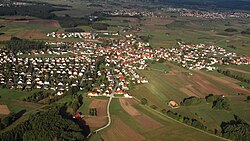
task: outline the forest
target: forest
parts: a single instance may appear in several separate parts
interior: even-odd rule
[[[238,116],[234,115],[234,120],[232,120],[228,122],[222,122],[221,124],[222,132],[222,136],[226,138],[229,138],[233,140],[240,141],[249,141],[250,139],[250,125],[245,121],[239,118]]]
[[[88,135],[90,131],[88,126],[84,125],[81,121],[81,119],[74,119],[69,116],[65,113],[65,107],[59,107],[61,108],[56,107],[58,108],[52,108],[45,112],[39,112],[35,114],[30,116],[28,120],[21,123],[11,130],[5,132],[1,134],[0,135],[1,140],[4,141],[26,140],[46,141],[59,140],[67,140],[69,141],[84,140],[87,135]]]
[[[12,37],[9,41],[4,41],[3,43],[5,44],[6,48],[7,48],[15,52],[22,51],[26,51],[37,50],[45,48],[45,50],[48,46],[43,42],[39,41],[33,41],[25,39],[21,39],[16,37]]]

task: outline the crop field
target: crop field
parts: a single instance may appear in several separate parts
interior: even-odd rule
[[[211,108],[212,104],[205,103],[197,106],[182,106],[178,109],[173,110],[175,111],[189,117],[194,118],[201,121],[211,129],[220,129],[220,125],[222,121],[228,121],[233,119],[233,115],[236,114],[244,119],[249,122],[250,116],[250,111],[248,107],[248,103],[245,102],[246,96],[247,95],[250,95],[250,91],[241,87],[236,83],[240,83],[236,80],[222,75],[218,76],[217,75],[201,71],[197,71],[181,72],[182,68],[166,63],[170,70],[168,73],[162,73],[158,71],[151,69],[150,71],[146,70],[139,72],[142,74],[149,80],[149,83],[136,86],[135,89],[131,90],[132,95],[133,95],[139,99],[145,98],[149,101],[148,104],[150,106],[155,104],[157,106],[157,110],[161,110],[165,108],[171,110],[171,108],[167,107],[167,102],[170,100],[174,100],[180,103],[183,99],[190,96],[194,96],[203,98],[211,93],[217,95],[224,95],[229,98],[232,110],[231,111],[215,110]],[[239,91],[245,95],[238,95]]]
[[[131,99],[114,99],[111,104],[112,120],[113,121],[112,125],[105,130],[99,133],[98,132],[99,136],[95,134],[91,140],[100,140],[94,136],[100,137],[105,140],[127,140],[125,141],[134,140],[172,140],[197,140],[201,138],[205,140],[221,140],[221,139],[211,136],[196,130],[192,128],[189,128],[177,122],[152,112],[151,110],[146,109],[139,105]],[[122,108],[125,106],[129,106],[129,109],[133,109],[139,111],[141,115],[143,115],[144,119],[139,122],[139,121],[135,119],[139,117],[130,115],[129,113]],[[154,122],[154,124],[158,123],[157,124],[156,128],[145,128],[145,126],[149,120]]]
[[[0,41],[4,40],[8,40],[13,36],[29,39],[38,39],[43,40],[48,39],[46,36],[46,34],[57,30],[61,27],[60,26],[58,22],[54,20],[45,20],[27,17],[21,17],[23,16],[16,17],[8,16],[10,17],[5,17],[5,19],[0,20],[0,25],[4,26],[4,27],[0,29],[0,31],[4,33],[3,35],[0,35]],[[21,19],[24,18],[24,20],[19,20],[17,19]]]
[[[225,48],[230,51],[236,52],[240,54],[244,54],[249,55],[250,49],[249,50],[250,43],[249,36],[240,34],[240,32],[250,27],[249,19],[242,19],[237,21],[233,19],[229,20],[206,20],[194,18],[179,17],[174,19],[174,18],[167,20],[163,20],[159,23],[157,23],[157,19],[149,18],[141,22],[142,26],[142,30],[141,30],[138,35],[151,36],[150,44],[154,47],[171,47],[176,46],[176,41],[183,41],[193,43],[211,43]],[[235,28],[238,32],[229,32],[223,31],[228,28]],[[236,49],[231,48],[228,46],[235,46]],[[148,24],[151,20],[153,24]]]
[[[90,104],[88,109],[92,108],[96,108],[97,116],[86,118],[86,124],[90,126],[90,128],[96,128],[101,127],[105,125],[107,121],[107,112],[106,108],[107,106],[108,100],[94,99]]]

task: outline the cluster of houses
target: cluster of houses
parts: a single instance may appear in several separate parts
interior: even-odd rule
[[[241,12],[224,12],[204,11],[198,10],[186,9],[182,9],[180,13],[180,16],[191,17],[203,18],[214,19],[218,19],[235,18],[249,18],[250,16],[250,14],[249,13]]]
[[[50,48],[46,50],[33,50],[27,53],[35,57],[24,58],[20,55],[24,54],[21,50],[17,53],[4,49],[0,49],[0,86],[3,87],[19,89],[36,89],[53,90],[59,95],[61,95],[73,88],[76,87],[82,90],[88,91],[88,96],[110,96],[113,90],[116,96],[122,96],[130,98],[131,96],[128,92],[132,85],[149,83],[146,78],[139,74],[137,70],[142,70],[148,67],[147,62],[149,60],[153,60],[157,61],[161,59],[178,62],[184,67],[190,69],[204,69],[211,70],[215,69],[214,64],[220,63],[225,64],[233,63],[238,65],[243,64],[250,64],[250,57],[239,56],[235,53],[229,53],[223,48],[211,45],[200,44],[196,45],[179,42],[179,47],[166,49],[164,48],[150,48],[148,43],[141,42],[136,36],[133,35],[126,39],[119,39],[111,38],[110,45],[104,46],[91,42],[47,42],[46,44],[50,46]],[[45,56],[51,53],[51,57]],[[39,58],[35,56],[39,54]]]
[[[105,14],[112,16],[132,16],[130,17],[137,16],[152,17],[154,16],[154,13],[152,12],[147,11],[149,10],[141,10],[135,9],[137,10],[129,9],[119,9],[121,10],[108,11],[102,12]]]
[[[24,90],[25,89],[37,89],[52,90],[56,91],[58,95],[62,94],[66,91],[73,87],[79,87],[81,78],[82,78],[89,67],[95,63],[96,61],[86,56],[71,57],[67,57],[63,58],[64,57],[40,58],[23,58],[16,55],[5,50],[1,49],[0,52],[0,67],[1,65],[0,74],[0,81],[1,79],[0,85],[3,87],[20,89]]]
[[[250,57],[244,56],[239,56],[235,53],[229,52],[227,52],[224,48],[212,45],[198,44],[197,45],[191,44],[187,44],[180,42],[177,43],[180,45],[178,48],[173,48],[169,49],[169,57],[167,58],[169,61],[173,61],[177,62],[183,66],[184,67],[190,69],[198,69],[196,70],[204,69],[211,70],[209,71],[216,69],[214,65],[217,64],[225,64],[223,65],[234,64],[239,65],[246,64],[244,65],[250,64],[250,60],[249,59]]]
[[[47,37],[59,38],[60,39],[73,38],[88,39],[97,39],[95,38],[99,35],[98,34],[89,32],[76,32],[66,33],[52,32],[53,33],[49,33],[48,32]]]

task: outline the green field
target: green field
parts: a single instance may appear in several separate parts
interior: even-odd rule
[[[121,107],[118,99],[113,99],[111,103],[111,109],[112,119],[120,119],[130,127],[138,133],[142,135],[147,139],[145,140],[154,140],[158,141],[163,140],[181,140],[179,141],[186,140],[198,140],[202,138],[204,140],[222,140],[218,138],[196,130],[192,128],[190,128],[175,121],[171,119],[164,117],[164,116],[154,112],[146,107],[139,105],[135,105],[135,108],[144,114],[148,116],[161,123],[161,124],[165,126],[154,130],[145,129],[142,125],[138,124],[134,124],[137,123],[137,122],[134,117],[130,116],[127,112],[124,111],[122,107]],[[99,140],[102,134],[105,134],[105,131],[107,131],[111,128],[113,128],[112,124],[111,126],[97,134],[93,135],[90,140],[95,141]]]
[[[10,110],[10,111],[15,113],[20,111],[21,110],[25,109],[28,110],[28,111],[34,109],[31,107],[36,107],[39,105],[35,104],[30,103],[28,106],[17,104],[16,104],[15,100],[16,101],[22,101],[22,98],[26,97],[33,94],[35,92],[41,91],[39,90],[35,90],[31,92],[24,91],[18,90],[1,89],[0,90],[0,96],[1,96],[0,100],[0,104],[6,104]]]
[[[139,33],[139,35],[151,36],[150,44],[154,47],[172,47],[176,46],[176,41],[184,41],[188,43],[192,43],[196,44],[201,43],[211,43],[225,48],[230,51],[236,52],[240,54],[244,54],[249,55],[250,51],[249,47],[250,43],[249,36],[245,35],[241,35],[240,32],[250,27],[249,23],[249,19],[244,19],[236,20],[232,19],[222,20],[206,20],[194,18],[178,17],[179,18],[172,19],[172,21],[159,24],[154,24],[148,25],[146,24],[142,26],[143,31],[142,29]],[[237,32],[230,33],[223,31],[228,28],[234,28],[238,30]],[[228,46],[232,45],[236,47],[236,49],[229,48]],[[149,21],[151,19],[146,19]],[[230,26],[227,24],[230,23]]]

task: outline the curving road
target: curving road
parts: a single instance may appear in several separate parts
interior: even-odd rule
[[[111,122],[110,108],[110,104],[114,96],[114,94],[118,86],[118,83],[116,79],[115,78],[114,76],[115,83],[115,87],[113,89],[108,102],[107,108],[108,122],[106,125],[94,131],[93,133],[96,133],[102,130],[103,130],[109,126],[110,126],[110,125],[112,121]]]

